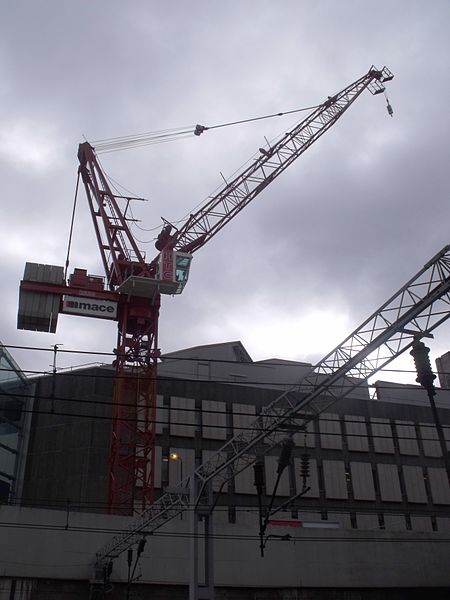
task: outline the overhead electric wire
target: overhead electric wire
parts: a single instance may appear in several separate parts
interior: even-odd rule
[[[369,507],[357,507],[349,501],[349,505],[337,506],[333,504],[333,500],[327,499],[317,499],[316,505],[300,504],[295,501],[287,508],[282,510],[282,515],[290,520],[304,521],[311,517],[316,518],[318,514],[327,513],[329,519],[319,519],[323,522],[336,520],[335,514],[344,516],[355,514],[357,518],[361,516],[371,516],[376,517],[380,515],[402,519],[405,515],[417,517],[436,518],[449,518],[448,510],[436,510],[435,506],[432,511],[425,512],[421,510],[411,510],[410,504],[397,507],[387,506],[382,501],[374,503]],[[124,508],[121,504],[110,504],[106,502],[72,501],[42,498],[31,499],[25,496],[21,501],[13,502],[8,502],[7,506],[19,506],[25,509],[33,509],[37,508],[58,511],[62,515],[74,516],[87,513],[91,515],[108,515],[107,509]],[[231,501],[227,504],[203,505],[205,509],[213,509],[215,513],[219,512],[225,514],[231,511],[240,516],[255,517],[255,525],[258,514],[257,506]],[[185,507],[182,512],[188,514],[196,510],[191,507]],[[294,518],[289,515],[294,512],[301,513],[302,518]],[[284,506],[283,502],[273,508],[277,511],[279,506]],[[65,529],[71,529],[67,525],[66,519]],[[264,506],[268,498],[266,494]],[[243,495],[236,492],[236,496]],[[253,494],[252,499],[256,499]]]
[[[283,513],[288,514],[294,512],[300,512],[302,516],[299,521],[304,521],[306,517],[314,517],[319,513],[327,513],[330,521],[336,520],[334,515],[346,515],[353,514],[357,516],[370,515],[376,517],[380,515],[402,518],[406,515],[426,517],[432,519],[448,517],[448,511],[434,507],[431,512],[413,508],[409,506],[387,506],[382,501],[368,507],[340,504],[333,504],[328,500],[317,499],[315,503],[299,503],[296,499]],[[7,503],[12,506],[18,505],[26,509],[36,507],[59,511],[61,515],[65,514],[69,518],[85,512],[92,514],[105,514],[104,510],[111,507],[108,502],[72,501],[45,498],[41,497],[34,499],[27,497],[20,501]],[[237,514],[246,515],[257,517],[258,511],[257,507],[250,504],[242,504],[234,500],[227,504],[216,504],[211,505],[205,504],[205,508],[212,508],[216,512],[228,513],[230,509]],[[189,513],[196,509],[188,506],[181,512]],[[66,518],[65,530],[69,528]],[[117,506],[121,509],[121,504],[111,506]],[[100,513],[94,510],[98,508]],[[328,519],[320,519],[326,522]],[[284,506],[283,502],[280,506]]]
[[[359,515],[377,515],[381,513],[391,516],[403,516],[407,514],[417,516],[444,517],[449,515],[449,509],[445,506],[433,506],[432,510],[427,510],[419,506],[412,506],[411,503],[405,502],[399,506],[392,502],[382,501],[371,501],[369,506],[356,506],[354,501],[347,499],[347,504],[337,503],[335,499],[303,497],[304,502],[299,503],[297,498],[282,512],[286,514],[293,512],[299,512],[303,515],[314,516],[318,513],[326,512],[331,514],[344,515],[355,513]],[[61,514],[66,513],[74,515],[84,512],[79,507],[104,510],[110,506],[108,501],[73,500],[69,498],[50,498],[43,496],[37,498],[26,496],[19,499],[10,499],[6,505],[13,506],[20,506],[27,508],[50,506]],[[256,491],[250,495],[234,491],[234,497],[232,501],[220,497],[219,502],[227,502],[222,504],[214,503],[201,504],[206,508],[225,513],[231,509],[236,513],[249,516],[258,516],[258,506],[248,502],[256,500]],[[285,506],[285,501],[278,496],[276,508]],[[188,513],[196,510],[191,506],[186,506],[182,511]],[[161,490],[161,496],[164,495],[164,485],[160,486],[155,486],[157,490]],[[122,503],[112,503],[111,508],[123,507]],[[241,503],[242,496],[246,496],[248,503]],[[94,509],[85,512],[95,513]],[[263,503],[267,505],[267,497]],[[304,518],[298,520],[304,522]]]
[[[294,542],[310,541],[325,542],[345,542],[352,543],[365,542],[370,541],[375,543],[394,542],[411,542],[409,541],[429,543],[433,541],[442,543],[446,543],[450,542],[450,538],[439,538],[431,541],[429,535],[423,538],[419,537],[414,538],[406,536],[402,538],[398,537],[394,537],[374,538],[372,534],[365,537],[350,538],[346,536],[335,536],[319,537],[312,535],[306,535],[304,536],[292,536],[289,541]],[[32,529],[36,530],[55,531],[65,531],[85,533],[101,533],[116,534],[127,533],[129,529],[96,527],[76,527],[72,526],[69,530],[65,530],[65,525],[50,525],[31,523],[25,523],[0,521],[0,528]],[[205,535],[201,533],[195,535],[189,532],[155,532],[150,533],[150,537],[193,539],[193,538],[204,539]],[[211,537],[216,540],[249,541],[256,541],[260,538],[257,534],[253,535],[249,534],[219,534],[215,533]],[[412,531],[413,535],[417,535],[418,531]],[[279,541],[286,541],[276,538],[272,539]],[[434,532],[424,532],[429,534]],[[400,533],[404,535],[405,531]]]
[[[172,371],[166,375],[160,373],[153,377],[147,377],[143,376],[141,380],[167,382],[189,382],[200,384],[236,385],[244,387],[249,387],[266,391],[277,391],[272,389],[273,387],[286,388],[296,386],[301,386],[301,380],[293,382],[267,381],[255,380],[243,378],[239,380],[226,378],[222,379],[216,378],[201,379],[192,375],[191,377],[182,371]],[[88,375],[73,370],[69,367],[62,367],[54,372],[52,371],[38,371],[26,370],[22,371],[23,375],[29,375],[26,381],[21,383],[22,387],[42,379],[57,376],[69,376],[77,378],[88,377],[92,379],[129,379],[129,374],[119,375],[113,374],[113,367],[109,364],[100,362],[97,368],[110,370],[110,374],[106,375],[94,374],[96,375]],[[424,390],[418,384],[406,384],[391,382],[393,385],[383,385],[381,389],[384,391],[398,391],[400,386],[404,386],[408,393],[413,392],[417,392],[423,394]],[[379,389],[376,383],[361,383],[361,389]],[[339,384],[331,385],[326,389],[341,388]],[[450,391],[450,388],[440,387],[436,390],[445,391]],[[93,366],[82,367],[83,371],[96,368]],[[10,370],[0,368],[0,372]],[[229,373],[229,377],[238,376]],[[139,373],[134,376],[139,380]]]
[[[91,398],[80,398],[56,396],[52,393],[48,395],[34,394],[26,394],[22,392],[2,390],[0,385],[0,397],[10,398],[23,400],[24,404],[28,401],[33,401],[37,400],[76,403],[80,403],[90,405],[96,405],[124,407],[130,408],[129,403],[120,403],[113,400],[107,400]],[[216,416],[225,416],[229,414],[228,410],[210,409],[207,410],[187,407],[172,407],[168,405],[162,405],[155,407],[159,410],[163,410],[175,412],[180,410],[184,413],[199,413]],[[280,416],[278,413],[271,413],[265,410],[266,405],[262,404],[260,407],[263,412],[259,413],[252,413],[237,411],[232,412],[232,416],[242,416],[256,420],[260,416],[276,418]],[[345,424],[365,424],[365,421],[351,419],[345,418]],[[311,422],[321,420],[319,415],[315,415],[305,412],[304,417],[310,417]],[[323,421],[336,423],[340,422],[339,418],[324,418]],[[227,426],[203,424],[206,426],[223,428]],[[1,410],[17,410],[17,408],[12,408],[2,407]],[[254,408],[257,406],[251,402],[247,406]],[[185,423],[186,426],[195,426],[195,423]],[[155,423],[166,423],[163,421],[155,421]],[[349,415],[357,417],[367,415]],[[422,424],[426,427],[432,425],[426,424]],[[220,400],[216,401],[220,403],[224,402]],[[303,418],[301,415],[296,418]],[[344,415],[339,415],[344,419]],[[385,417],[387,421],[390,417]],[[444,427],[450,427],[445,424]],[[422,406],[427,408],[427,405]]]
[[[236,386],[268,393],[273,393],[282,391],[297,385],[301,387],[301,381],[295,383],[281,382],[243,380],[239,381],[227,379],[202,379],[185,376],[185,377],[176,376],[172,373],[165,376],[159,374],[155,377],[142,377],[140,381],[156,381],[162,383],[188,383],[207,386],[212,384],[222,386]],[[48,380],[55,377],[64,377],[68,376],[77,378],[104,379],[112,380],[129,379],[129,375],[115,375],[111,369],[109,375],[89,375],[78,373],[67,368],[63,368],[55,372],[49,371],[23,371],[24,375],[31,372],[25,381],[14,381],[0,383],[0,395],[19,395],[17,390],[25,388],[42,380]],[[395,382],[391,385],[383,385],[380,389],[376,384],[362,383],[360,388],[355,389],[378,391],[379,389],[383,392],[391,391],[398,392],[399,388],[410,393],[414,392],[424,395],[424,389],[415,384],[400,384]],[[382,399],[374,399],[363,394],[360,399],[369,402],[392,402],[392,398]],[[450,388],[438,386],[437,391],[448,392]],[[343,387],[336,384],[326,388],[330,390]],[[102,365],[97,368],[109,367],[111,365]],[[439,403],[440,408],[448,408]],[[425,400],[423,406],[428,406]],[[87,369],[96,367],[85,367]]]
[[[193,357],[189,357],[171,356],[162,354],[160,358],[160,365],[167,361],[190,362],[195,362],[213,364],[228,364],[237,366],[242,365],[249,365],[257,367],[276,367],[309,368],[314,369],[316,365],[299,361],[278,362],[275,358],[275,362],[265,361],[238,361],[219,359],[213,359]],[[79,350],[58,348],[58,353],[100,356],[108,356],[117,358],[118,354],[113,352],[85,350]],[[2,344],[3,348],[11,349],[50,352],[54,353],[54,346],[42,347],[7,344]],[[378,373],[389,373],[414,374],[417,372],[413,369],[398,369],[380,368]],[[400,385],[408,386],[412,385],[420,390],[420,386],[412,383],[400,383]],[[273,385],[290,385],[277,382],[272,382]],[[65,369],[72,369],[75,367],[62,367]],[[440,372],[444,375],[450,373],[446,372]],[[19,369],[19,371],[26,372],[30,372]],[[13,370],[11,369],[0,369],[1,370]],[[104,363],[105,367],[110,365]],[[368,385],[373,387],[373,383]],[[44,370],[41,374],[45,374]]]
[[[191,362],[195,362],[213,364],[228,364],[238,366],[243,365],[259,367],[287,367],[299,369],[300,368],[315,368],[315,364],[287,359],[273,359],[274,363],[269,360],[251,361],[239,361],[228,359],[220,359],[197,357],[169,356],[175,352],[170,352],[167,354],[162,354],[160,358],[160,365],[166,361]],[[58,348],[58,352],[66,354],[83,354],[97,356],[108,356],[116,358],[121,355],[111,351],[103,351],[70,349]],[[0,346],[7,349],[20,350],[40,351],[54,353],[54,345],[46,347],[19,345],[13,344],[1,344]],[[384,373],[416,374],[416,369],[402,369],[382,368],[377,372]],[[450,375],[450,372],[441,371],[440,373],[444,375]],[[13,370],[1,368],[0,370]],[[103,364],[108,367],[108,362]],[[75,368],[73,367],[63,367],[66,368]],[[31,372],[26,370],[22,372]],[[402,385],[411,385],[402,383]]]
[[[23,375],[33,375],[48,376],[56,373],[61,375],[70,373],[77,377],[86,377],[86,374],[81,372],[89,368],[98,367],[99,369],[103,368],[113,370],[114,368],[111,363],[94,361],[92,362],[68,366],[57,367],[56,371],[39,370],[33,369],[21,368],[20,371]],[[403,374],[415,374],[416,370],[398,369],[384,369],[379,372],[391,372]],[[219,360],[215,361],[208,361],[208,364],[219,363],[236,365],[241,364],[260,366],[265,366],[258,363],[236,363],[232,361],[224,361]],[[278,381],[259,381],[254,383],[277,385],[295,385]],[[5,367],[0,367],[0,372],[14,372],[12,369]],[[94,378],[103,378],[110,377],[110,375],[89,375]],[[214,379],[203,380],[215,383],[222,382],[222,380]],[[197,362],[197,359],[181,359],[190,362]],[[171,371],[171,373],[177,373],[182,374],[182,371]],[[450,372],[440,372],[444,375],[450,375]],[[158,365],[161,366],[165,363],[163,359]],[[366,384],[371,388],[375,384]],[[186,381],[188,380],[193,381],[193,379],[186,377]],[[273,362],[270,366],[277,366]],[[223,380],[223,382],[230,382],[230,380]],[[412,384],[415,387],[421,388],[415,384]],[[395,389],[394,385],[389,389]],[[236,374],[233,376],[238,376],[242,374]],[[406,386],[411,384],[401,384]],[[158,374],[157,378],[161,377]],[[441,389],[448,389],[446,388],[438,388]]]
[[[298,361],[291,359],[278,359],[274,358],[274,363],[271,359],[256,361],[240,361],[228,359],[221,359],[197,357],[173,356],[177,351],[173,351],[161,355],[161,361],[181,361],[207,363],[220,363],[236,365],[270,366],[299,368],[300,367],[310,367],[314,368],[314,364],[303,361]],[[54,353],[54,344],[47,347],[19,345],[1,343],[0,348],[26,350],[30,350],[50,352]],[[58,348],[58,352],[66,353],[99,355],[116,357],[117,353],[111,351],[107,352],[90,350],[90,351],[71,349]],[[414,369],[388,369],[380,369],[380,371],[406,373],[416,373]],[[443,372],[443,374],[450,374],[450,372]]]
[[[21,407],[20,412],[25,414],[44,415],[103,421],[112,421],[117,418],[114,414],[106,415],[96,415],[70,412],[66,412],[59,410],[44,410],[28,409]],[[151,423],[156,425],[167,426],[174,424],[169,421],[134,418],[126,418],[121,416],[120,421],[138,424],[147,424]],[[358,438],[362,436],[371,439],[393,439],[391,435],[346,432],[344,437],[351,438],[353,437]],[[78,399],[74,402],[90,404],[110,405],[114,406],[113,402],[96,401]],[[209,429],[226,430],[230,428],[226,425],[202,424]],[[400,441],[417,441],[417,437],[404,435],[396,435],[396,439]],[[252,431],[255,429],[249,426],[233,425],[232,429],[236,431]],[[5,406],[0,409],[5,415],[9,412],[16,413],[20,410],[16,407],[7,407]],[[319,431],[318,435],[335,436],[340,437],[344,435],[342,432],[329,432]],[[317,432],[311,431],[306,431],[299,429],[298,434],[312,436]],[[239,413],[240,416],[250,417],[255,421],[259,415],[254,415],[246,413]],[[194,428],[199,427],[194,423],[183,423],[183,427],[190,427]],[[49,396],[45,398],[36,397],[37,400],[42,399],[49,401],[54,401],[58,399]],[[182,408],[182,412],[195,412],[197,409],[192,409]],[[420,438],[424,441],[430,442],[438,440],[432,438]],[[360,421],[346,421],[344,423],[366,424]],[[432,428],[434,424],[424,424],[420,423],[420,426]],[[60,399],[61,402],[72,402],[75,400],[67,399]],[[444,425],[443,428],[450,431],[450,425]],[[329,419],[326,422],[340,422]],[[191,448],[179,448],[188,450]],[[172,436],[175,437],[185,437],[183,436]],[[414,422],[409,426],[414,426]],[[178,409],[170,409],[173,411]]]

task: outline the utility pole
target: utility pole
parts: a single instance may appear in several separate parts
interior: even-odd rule
[[[416,338],[409,354],[413,356],[417,373],[416,381],[422,385],[427,392],[430,403],[432,413],[437,432],[443,458],[448,478],[450,482],[450,458],[442,425],[436,405],[435,400],[436,390],[434,384],[436,376],[432,371],[429,356],[430,349],[422,342]]]

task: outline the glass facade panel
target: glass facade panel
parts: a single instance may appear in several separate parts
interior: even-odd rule
[[[5,349],[0,346],[0,383],[10,382],[14,381],[18,381],[20,378],[19,374],[15,370],[15,366],[14,362],[11,357],[8,356]]]
[[[7,479],[11,478],[12,479],[14,478],[14,474],[16,461],[16,454],[10,450],[0,445],[0,471],[3,477]]]
[[[12,495],[17,494],[17,476],[19,465],[24,414],[24,407],[30,393],[27,380],[5,348],[0,343],[0,502],[6,502],[10,500]]]

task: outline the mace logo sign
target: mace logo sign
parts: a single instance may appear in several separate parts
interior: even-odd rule
[[[115,320],[117,317],[117,302],[110,301],[91,298],[85,298],[67,295],[63,297],[62,313],[101,318]]]

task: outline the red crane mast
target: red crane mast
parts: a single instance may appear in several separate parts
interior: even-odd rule
[[[116,348],[114,401],[109,472],[108,504],[110,512],[127,514],[138,507],[143,510],[153,503],[155,462],[156,381],[158,356],[158,320],[161,294],[181,294],[187,281],[192,254],[217,233],[337,121],[366,88],[373,94],[384,93],[384,84],[394,77],[386,67],[380,70],[372,67],[367,73],[318,106],[301,122],[270,148],[260,148],[260,153],[248,167],[227,183],[179,228],[166,221],[155,245],[159,253],[148,263],[130,232],[126,215],[130,198],[121,197],[113,193],[98,161],[93,147],[88,142],[78,146],[79,172],[84,184],[106,276],[106,290],[84,271],[76,270],[67,282],[25,278],[21,283],[18,328],[45,330],[47,322],[37,328],[25,302],[27,294],[44,293],[60,297],[60,312],[69,312],[67,298],[95,298],[117,302],[117,313],[113,316],[118,322],[118,339]],[[48,319],[48,331],[56,330],[56,319]],[[194,133],[198,135],[208,128],[198,125]],[[125,209],[120,208],[119,201],[125,201]]]

